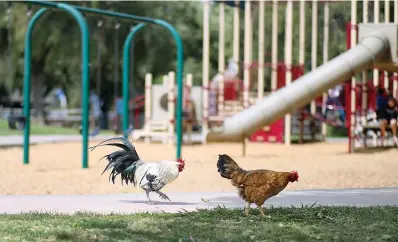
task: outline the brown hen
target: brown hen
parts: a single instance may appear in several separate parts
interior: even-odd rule
[[[280,192],[286,187],[288,183],[298,181],[298,171],[284,172],[280,172],[262,169],[254,170],[243,170],[232,158],[225,154],[220,155],[217,163],[218,171],[222,177],[231,180],[232,185],[238,188],[239,196],[248,203],[245,207],[245,214],[248,215],[250,206],[253,202],[257,205],[262,216],[265,216],[264,209],[262,206],[267,199],[278,194]]]

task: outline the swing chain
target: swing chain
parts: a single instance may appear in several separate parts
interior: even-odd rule
[[[29,5],[27,6],[27,10],[26,14],[28,18],[30,18],[32,14],[32,7]]]
[[[12,10],[11,7],[11,3],[8,1],[4,2],[4,3],[6,7],[6,11],[5,20],[8,21],[9,21],[9,20],[11,17]]]
[[[6,6],[6,16],[5,16],[7,23],[7,28],[8,34],[7,32],[8,50],[8,69],[9,75],[8,73],[8,78],[11,84],[12,73],[11,75],[11,73],[13,70],[13,65],[12,46],[12,42],[13,38],[12,33],[12,6],[11,2],[7,2],[9,1],[5,2]]]

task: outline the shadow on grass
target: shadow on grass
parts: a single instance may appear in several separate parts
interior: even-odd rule
[[[160,205],[174,205],[178,206],[187,205],[193,205],[197,203],[176,202],[160,201],[156,201],[152,200],[154,204],[153,205],[149,205],[147,206]],[[125,203],[140,204],[147,204],[147,201],[137,200],[120,200],[121,203]]]

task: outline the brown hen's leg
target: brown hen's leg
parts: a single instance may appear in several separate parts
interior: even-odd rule
[[[249,216],[250,204],[249,202],[248,202],[244,209],[245,215],[248,216]]]
[[[265,216],[264,208],[262,206],[258,206],[258,208],[262,217],[266,217]]]

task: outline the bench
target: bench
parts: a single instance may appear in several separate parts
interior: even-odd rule
[[[49,110],[47,113],[46,117],[46,121],[50,124],[58,124],[62,126],[66,126],[69,127],[73,126],[80,125],[82,120],[82,113],[81,109],[66,109],[64,110]]]
[[[367,140],[369,137],[373,139],[373,146],[378,147],[378,142],[377,142],[380,137],[378,133],[381,132],[379,124],[366,124],[362,126],[362,136],[363,144],[366,149],[367,145]],[[387,126],[386,129],[387,138],[392,135],[391,131],[392,131],[390,126]],[[372,133],[372,135],[369,135],[369,131],[373,132]]]
[[[147,141],[148,141],[152,138],[156,137],[161,139],[162,143],[166,143],[167,138],[169,134],[168,129],[169,125],[168,121],[150,121],[142,128],[144,129],[135,129],[132,133],[132,139],[134,140],[138,140],[142,138],[143,138]]]

